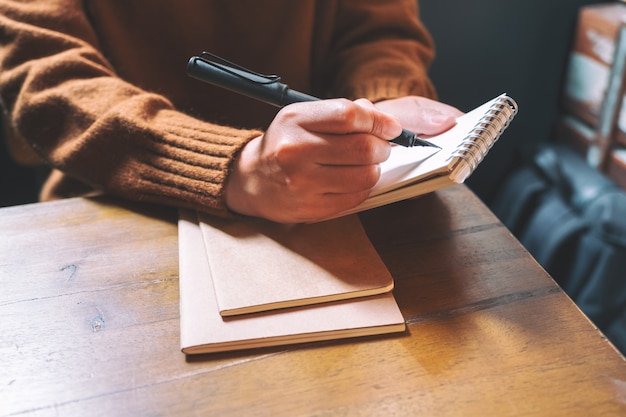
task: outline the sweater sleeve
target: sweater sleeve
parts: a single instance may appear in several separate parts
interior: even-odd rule
[[[410,95],[415,95],[436,98],[436,92],[427,74],[429,66],[434,56],[434,45],[430,35],[420,20],[416,0],[345,0],[338,1],[334,19],[334,30],[327,55],[329,59],[326,65],[326,84],[332,86],[331,95],[354,98],[365,97],[373,101]]]
[[[251,138],[261,135],[260,131],[237,129],[206,123],[175,110],[171,102],[162,96],[142,90],[120,79],[98,49],[98,42],[78,0],[34,0],[27,2],[0,0],[0,95],[4,109],[8,114],[9,131],[27,143],[50,166],[95,189],[126,198],[197,209],[223,215],[228,214],[223,200],[224,184],[234,156]]]

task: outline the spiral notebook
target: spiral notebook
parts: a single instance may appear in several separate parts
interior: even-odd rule
[[[365,210],[425,194],[452,185],[462,183],[472,174],[507,127],[518,111],[517,103],[506,94],[502,94],[458,118],[455,126],[449,130],[428,140],[442,148],[416,147],[409,148],[393,144],[390,156],[381,166],[381,177],[366,200],[358,206],[337,214],[340,216]]]

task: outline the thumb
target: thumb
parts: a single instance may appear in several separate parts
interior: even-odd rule
[[[366,99],[358,99],[353,102],[363,108],[368,110],[371,125],[370,126],[369,133],[383,139],[388,140],[398,137],[402,132],[402,126],[397,118],[387,113],[378,110],[373,103]]]
[[[453,127],[456,123],[456,119],[455,115],[449,113],[436,111],[437,110],[425,110],[422,115],[419,125],[419,134],[432,135],[439,134]]]

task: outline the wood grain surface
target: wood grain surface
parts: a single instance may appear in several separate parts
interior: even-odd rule
[[[397,283],[394,292],[409,328],[405,334],[316,343],[240,352],[185,357],[179,350],[177,211],[104,198],[66,200],[0,209],[0,416],[422,416],[626,416],[626,364],[624,359],[480,201],[464,186],[457,186],[422,197],[362,213],[361,217],[367,232]]]

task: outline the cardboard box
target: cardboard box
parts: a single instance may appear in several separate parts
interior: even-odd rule
[[[614,63],[618,33],[621,26],[626,24],[626,4],[619,2],[585,6],[580,9],[575,36],[567,67],[563,93],[563,103],[566,110],[594,127],[599,124],[608,87],[611,81],[611,73]],[[623,80],[618,81],[621,96]],[[614,79],[612,85],[616,84]]]

